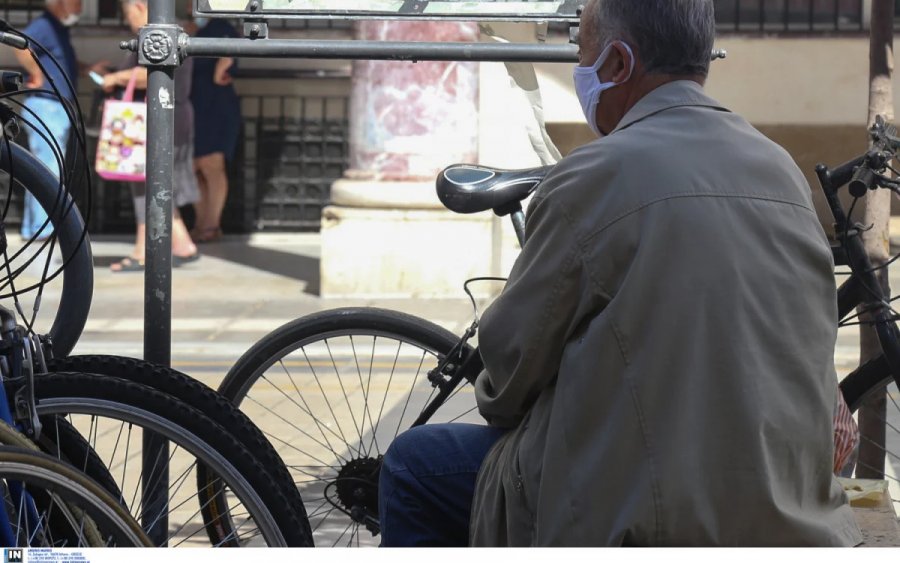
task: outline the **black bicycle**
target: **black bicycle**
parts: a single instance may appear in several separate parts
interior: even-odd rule
[[[473,342],[477,333],[477,315],[461,338],[427,320],[394,311],[372,308],[344,308],[312,314],[279,327],[250,348],[231,369],[218,391],[239,405],[252,405],[255,411],[266,410],[267,416],[257,422],[285,459],[303,496],[315,540],[320,545],[357,545],[378,543],[378,476],[383,452],[399,432],[416,425],[433,422],[480,422],[470,384],[484,367]],[[885,176],[900,146],[895,129],[880,120],[871,130],[873,145],[865,154],[832,170],[821,164],[816,170],[836,224],[835,262],[850,266],[849,277],[838,289],[840,324],[870,324],[876,329],[883,354],[859,367],[842,380],[839,387],[854,413],[867,399],[881,394],[900,377],[900,333],[897,326],[898,315],[891,307],[892,299],[884,295],[860,240],[861,226],[852,220],[856,201],[870,189],[885,188],[900,193],[900,182]],[[437,179],[437,193],[446,207],[461,214],[492,210],[500,216],[509,215],[521,244],[525,230],[521,202],[538,187],[550,167],[518,171],[506,171],[471,165],[454,165],[443,171]],[[876,447],[887,461],[900,460],[891,441],[863,434],[862,444]],[[847,184],[854,203],[847,214],[838,198],[839,188]],[[887,395],[895,406],[896,387]],[[900,427],[887,420],[887,428]],[[856,470],[868,469],[859,463]]]
[[[179,372],[135,359],[110,356],[66,356],[78,340],[90,309],[93,269],[87,232],[74,201],[74,192],[80,189],[90,208],[91,189],[82,115],[77,102],[65,101],[59,94],[59,86],[50,82],[50,90],[24,90],[20,73],[0,70],[0,187],[8,188],[0,219],[0,299],[10,298],[18,315],[0,305],[0,375],[3,381],[0,411],[9,408],[4,420],[15,425],[0,433],[0,444],[21,446],[28,443],[84,472],[142,523],[155,545],[274,546],[308,546],[311,542],[302,503],[291,476],[273,448],[247,417],[212,390]],[[36,236],[15,251],[4,235],[14,188],[32,192],[50,216]],[[20,101],[23,95],[38,94],[55,96],[66,110],[72,125],[74,151],[66,154],[40,119]],[[15,141],[22,125],[51,145],[61,174],[58,178]],[[62,274],[63,286],[48,338],[39,328],[41,296],[47,283]],[[0,43],[31,51],[33,58],[43,47],[0,20]],[[27,293],[35,294],[32,311],[26,311],[19,298]],[[58,264],[50,260],[58,247],[62,252]]]

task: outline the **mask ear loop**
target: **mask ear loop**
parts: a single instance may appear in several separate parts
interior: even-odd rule
[[[625,41],[619,40],[613,40],[607,48],[612,48],[614,43],[618,43],[622,45],[627,53],[629,61],[630,61],[629,66],[630,66],[628,74],[621,82],[617,82],[616,85],[620,85],[630,80],[633,74],[636,62],[636,60],[632,48]]]
[[[600,67],[604,64],[609,57],[610,51],[615,43],[621,44],[625,49],[628,54],[629,64],[630,66],[628,75],[623,81],[614,84],[619,85],[629,80],[633,74],[635,63],[635,59],[633,51],[629,45],[625,41],[619,40],[613,40],[601,51],[596,61],[590,67],[576,66],[575,71],[580,74],[595,73],[599,72]]]

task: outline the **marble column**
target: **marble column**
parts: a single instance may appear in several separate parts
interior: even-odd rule
[[[430,180],[448,164],[461,161],[473,162],[477,155],[478,121],[478,62],[431,62],[357,61],[353,65],[351,93],[350,170],[348,177],[391,181]],[[402,22],[371,21],[358,24],[356,38],[361,40],[396,41],[473,42],[478,40],[477,25],[469,23]]]
[[[437,173],[451,163],[476,161],[478,153],[478,62],[448,62],[357,61],[353,63],[350,123],[350,166],[344,177],[332,186],[332,205],[323,210],[322,235],[321,286],[323,296],[462,296],[462,281],[469,277],[490,272],[490,217],[457,216],[446,211],[437,200],[433,185]],[[474,42],[478,40],[477,24],[449,22],[365,21],[356,25],[356,39],[386,41]],[[486,251],[486,262],[472,259],[479,245]]]

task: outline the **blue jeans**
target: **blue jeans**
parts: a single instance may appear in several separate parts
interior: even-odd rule
[[[65,152],[70,126],[69,118],[59,100],[37,96],[29,96],[25,102],[26,107],[32,111],[35,115],[23,112],[24,117],[36,125],[35,129],[28,128],[29,150],[39,160],[58,178],[60,174],[58,159],[65,162]],[[37,234],[48,217],[45,211],[31,193],[26,191],[23,219],[20,231],[23,237],[30,238]],[[61,152],[57,153],[52,146],[34,131],[39,131],[46,136],[51,136],[59,146]],[[53,231],[50,224],[40,232],[39,237],[49,236]],[[46,129],[38,124],[35,114],[46,125]]]
[[[491,447],[508,430],[485,426],[459,423],[421,425],[406,431],[395,439],[385,454],[380,474],[379,493],[379,515],[383,547],[442,546],[467,546],[470,514],[477,473]]]

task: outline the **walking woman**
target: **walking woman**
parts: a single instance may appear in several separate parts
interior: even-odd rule
[[[194,205],[196,220],[191,236],[196,243],[212,242],[222,237],[221,218],[228,192],[227,164],[233,157],[237,146],[240,129],[240,102],[232,84],[233,78],[230,73],[235,67],[235,58],[197,58],[194,63],[191,97],[195,113],[194,166],[200,191],[200,199]],[[195,37],[237,38],[239,33],[226,20],[195,18]]]
[[[193,152],[193,114],[189,95],[191,84],[193,59],[186,59],[177,70],[174,96],[175,116],[175,143],[172,193],[174,206],[172,232],[172,264],[176,267],[198,260],[200,256],[178,211],[178,207],[194,203],[199,199],[198,187],[192,170]],[[131,183],[137,225],[135,245],[130,255],[111,265],[112,272],[135,272],[144,270],[146,221],[145,213],[146,195],[144,183]],[[104,91],[112,92],[127,85],[133,73],[137,73],[136,84],[138,90],[147,90],[147,70],[137,66],[137,54],[132,52],[121,70],[104,75]],[[148,23],[148,8],[146,0],[122,0],[123,12],[126,20],[135,34]]]

